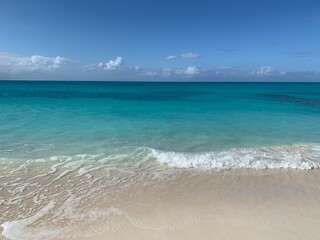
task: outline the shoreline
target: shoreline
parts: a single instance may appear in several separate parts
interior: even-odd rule
[[[21,222],[16,222],[6,229],[5,235],[12,239],[20,239],[19,231],[24,234],[24,239],[142,239],[192,239],[196,238],[205,239],[211,239],[215,237],[219,239],[318,239],[320,235],[319,225],[320,221],[320,188],[318,184],[320,180],[320,169],[306,171],[296,170],[238,170],[215,172],[211,171],[187,170],[179,169],[174,178],[170,176],[160,183],[155,181],[146,185],[141,181],[136,181],[137,186],[121,189],[121,185],[107,187],[110,191],[104,195],[107,190],[103,188],[98,192],[81,192],[75,206],[67,197],[62,205],[56,201],[53,205],[54,197],[48,197],[47,204],[35,211]],[[31,209],[35,203],[29,202],[25,209]],[[92,186],[92,190],[97,190],[96,186]]]

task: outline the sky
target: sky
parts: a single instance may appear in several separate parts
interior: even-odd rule
[[[18,79],[25,80],[95,80],[118,81],[320,81],[320,0],[314,0],[183,0],[113,0],[0,0],[0,80]]]

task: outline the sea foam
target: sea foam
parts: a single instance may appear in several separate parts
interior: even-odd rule
[[[248,148],[244,149],[234,149],[226,151],[216,152],[190,153],[167,151],[162,151],[154,149],[150,149],[152,156],[158,160],[161,164],[165,164],[171,167],[186,168],[213,169],[225,170],[236,169],[292,169],[309,170],[317,168],[320,168],[320,147],[313,145],[294,145],[296,146],[274,147]]]
[[[21,239],[42,239],[52,235],[52,231],[48,230],[39,231],[38,228],[36,232],[35,232],[30,228],[29,230],[29,226],[43,217],[51,210],[53,209],[55,205],[55,201],[50,201],[47,206],[46,206],[40,210],[34,215],[30,217],[24,219],[12,221],[8,221],[2,224],[3,230],[2,235],[8,239],[12,240]]]

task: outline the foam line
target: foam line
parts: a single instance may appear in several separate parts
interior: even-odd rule
[[[9,221],[2,224],[3,230],[2,235],[8,239],[11,240],[26,239],[26,236],[31,235],[33,234],[27,234],[31,232],[29,231],[28,230],[28,226],[40,219],[47,214],[50,210],[54,208],[55,204],[55,202],[50,200],[49,204],[40,210],[34,215],[28,218],[23,219],[14,221]]]
[[[320,168],[320,148],[315,146],[293,146],[291,147],[279,147],[238,149],[220,152],[190,153],[160,151],[155,149],[150,149],[152,158],[153,157],[162,164],[165,164],[172,167],[187,168],[212,169],[219,169],[223,170],[234,169],[293,169],[308,170],[318,168]]]

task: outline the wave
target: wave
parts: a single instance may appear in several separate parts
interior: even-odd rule
[[[133,168],[144,166],[145,164],[156,163],[170,167],[181,168],[214,169],[222,170],[241,169],[293,169],[308,170],[320,168],[320,145],[314,144],[297,144],[289,146],[261,147],[233,149],[222,151],[200,152],[184,152],[168,151],[147,147],[120,148],[98,154],[79,154],[67,156],[56,156],[34,159],[29,159],[23,163],[20,162],[17,168],[10,171],[10,173],[21,170],[21,168],[28,168],[28,165],[34,163],[38,165],[42,164],[50,166],[50,171],[45,173],[44,175],[53,173],[62,168],[73,171],[76,170],[81,175],[87,175],[91,170],[103,168],[105,166],[113,166],[117,167],[124,166]],[[2,164],[13,163],[16,161],[10,158],[0,158]]]
[[[245,149],[234,149],[226,151],[216,152],[188,153],[168,151],[164,151],[153,149],[149,149],[152,155],[159,163],[167,165],[171,167],[186,168],[213,169],[225,170],[238,169],[293,169],[308,170],[320,168],[320,146],[314,145],[293,145],[295,146],[273,147],[247,148]]]

